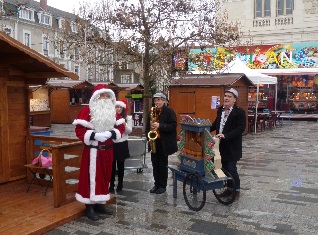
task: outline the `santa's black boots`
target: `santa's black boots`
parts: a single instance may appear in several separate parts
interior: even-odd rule
[[[113,211],[109,209],[108,210],[104,204],[96,204],[95,203],[94,208],[96,212],[101,214],[112,215],[113,213]]]
[[[94,205],[90,204],[86,204],[86,215],[90,220],[95,221],[99,220],[101,218],[96,213],[94,209]]]

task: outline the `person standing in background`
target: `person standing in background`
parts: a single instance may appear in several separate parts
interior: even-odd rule
[[[109,190],[112,193],[114,193],[115,180],[116,170],[116,165],[117,167],[118,182],[116,190],[118,192],[122,191],[123,187],[124,169],[125,159],[130,157],[128,145],[128,136],[132,131],[132,117],[127,115],[128,111],[128,107],[126,101],[122,100],[120,101],[116,101],[115,105],[116,111],[116,125],[119,125],[124,124],[125,126],[125,131],[122,137],[118,140],[114,140],[114,157],[112,165],[112,173],[110,185]]]
[[[111,177],[113,154],[113,140],[119,140],[122,136],[125,130],[124,124],[120,124],[116,125],[115,96],[114,92],[103,84],[99,84],[95,88],[89,102],[89,105],[82,109],[72,124],[76,125],[75,130],[76,135],[85,145],[82,155],[78,186],[78,190],[75,196],[76,200],[86,205],[86,216],[94,221],[101,219],[97,213],[112,215],[113,212],[104,205],[110,198],[109,189],[109,185]]]
[[[174,110],[166,105],[167,100],[166,96],[162,93],[156,93],[153,97],[155,106],[156,120],[150,120],[149,116],[146,125],[146,135],[149,141],[148,134],[150,130],[156,130],[158,133],[158,137],[155,141],[155,146],[156,150],[155,153],[151,152],[151,160],[153,168],[154,183],[154,187],[150,191],[150,193],[163,194],[166,190],[168,174],[168,156],[178,151],[177,142],[177,135],[176,131],[177,125],[177,119]]]
[[[232,88],[224,92],[224,104],[218,108],[217,112],[217,116],[215,120],[210,128],[210,132],[216,131],[216,137],[220,139],[219,149],[221,157],[222,168],[229,172],[232,176],[235,182],[236,195],[239,196],[240,192],[240,178],[237,169],[237,163],[242,157],[242,134],[244,133],[246,125],[246,116],[245,111],[236,105],[236,103],[238,96],[238,92]]]

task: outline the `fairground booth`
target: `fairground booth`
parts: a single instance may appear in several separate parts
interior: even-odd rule
[[[291,110],[296,113],[309,113],[318,112],[317,106],[318,78],[318,42],[279,44],[266,45],[244,46],[227,48],[223,47],[207,48],[193,48],[186,52],[177,53],[174,57],[174,66],[177,71],[181,71],[189,73],[204,72],[209,72],[224,73],[223,68],[238,57],[244,65],[256,72],[277,78],[277,85],[270,83],[260,83],[258,89],[256,85],[249,88],[249,109],[256,109],[256,101],[258,98],[258,103],[257,107],[262,111],[264,109],[288,111]]]
[[[217,114],[217,108],[223,103],[225,91],[231,87],[236,89],[239,94],[237,101],[237,105],[244,109],[247,114],[248,110],[248,87],[255,85],[247,77],[245,74],[227,73],[229,74],[220,74],[210,75],[206,74],[200,75],[187,75],[182,78],[173,80],[169,87],[169,104],[176,112],[178,123],[180,122],[182,115],[188,115],[193,118],[208,119],[213,122]],[[178,124],[178,132],[180,131],[180,127]],[[248,123],[248,116],[246,120]]]

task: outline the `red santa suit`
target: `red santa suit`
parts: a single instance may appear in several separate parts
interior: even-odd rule
[[[85,145],[82,156],[78,187],[78,191],[75,196],[78,201],[85,204],[105,204],[110,198],[109,189],[109,185],[111,177],[113,154],[113,140],[117,140],[121,138],[126,128],[120,120],[116,121],[115,101],[116,101],[114,92],[110,89],[107,89],[106,85],[100,84],[95,87],[88,106],[84,107],[72,124],[76,125],[75,130],[76,135]],[[109,105],[107,109],[98,110],[94,104],[98,102],[100,95],[106,92],[110,98]],[[96,140],[97,134],[106,133],[107,131],[110,137],[105,141],[101,142]]]

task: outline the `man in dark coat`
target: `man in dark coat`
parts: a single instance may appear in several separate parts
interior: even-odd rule
[[[217,116],[210,129],[211,132],[216,130],[216,137],[220,139],[219,151],[221,156],[222,168],[229,172],[232,176],[234,178],[236,191],[237,195],[239,195],[240,187],[240,179],[237,170],[237,163],[242,157],[242,134],[244,133],[246,125],[246,115],[244,110],[237,106],[235,103],[238,97],[238,93],[235,89],[231,88],[225,92],[224,99],[224,104],[219,109],[218,107]]]
[[[166,190],[168,174],[168,156],[178,151],[177,142],[177,135],[176,131],[177,125],[177,120],[175,112],[171,108],[166,105],[167,100],[166,96],[162,93],[156,93],[153,97],[156,108],[155,115],[155,120],[151,120],[150,116],[146,125],[146,135],[148,139],[149,130],[156,130],[158,134],[158,138],[154,140],[155,148],[155,154],[152,150],[151,154],[151,158],[153,169],[154,183],[154,187],[150,191],[150,193],[163,194]]]

